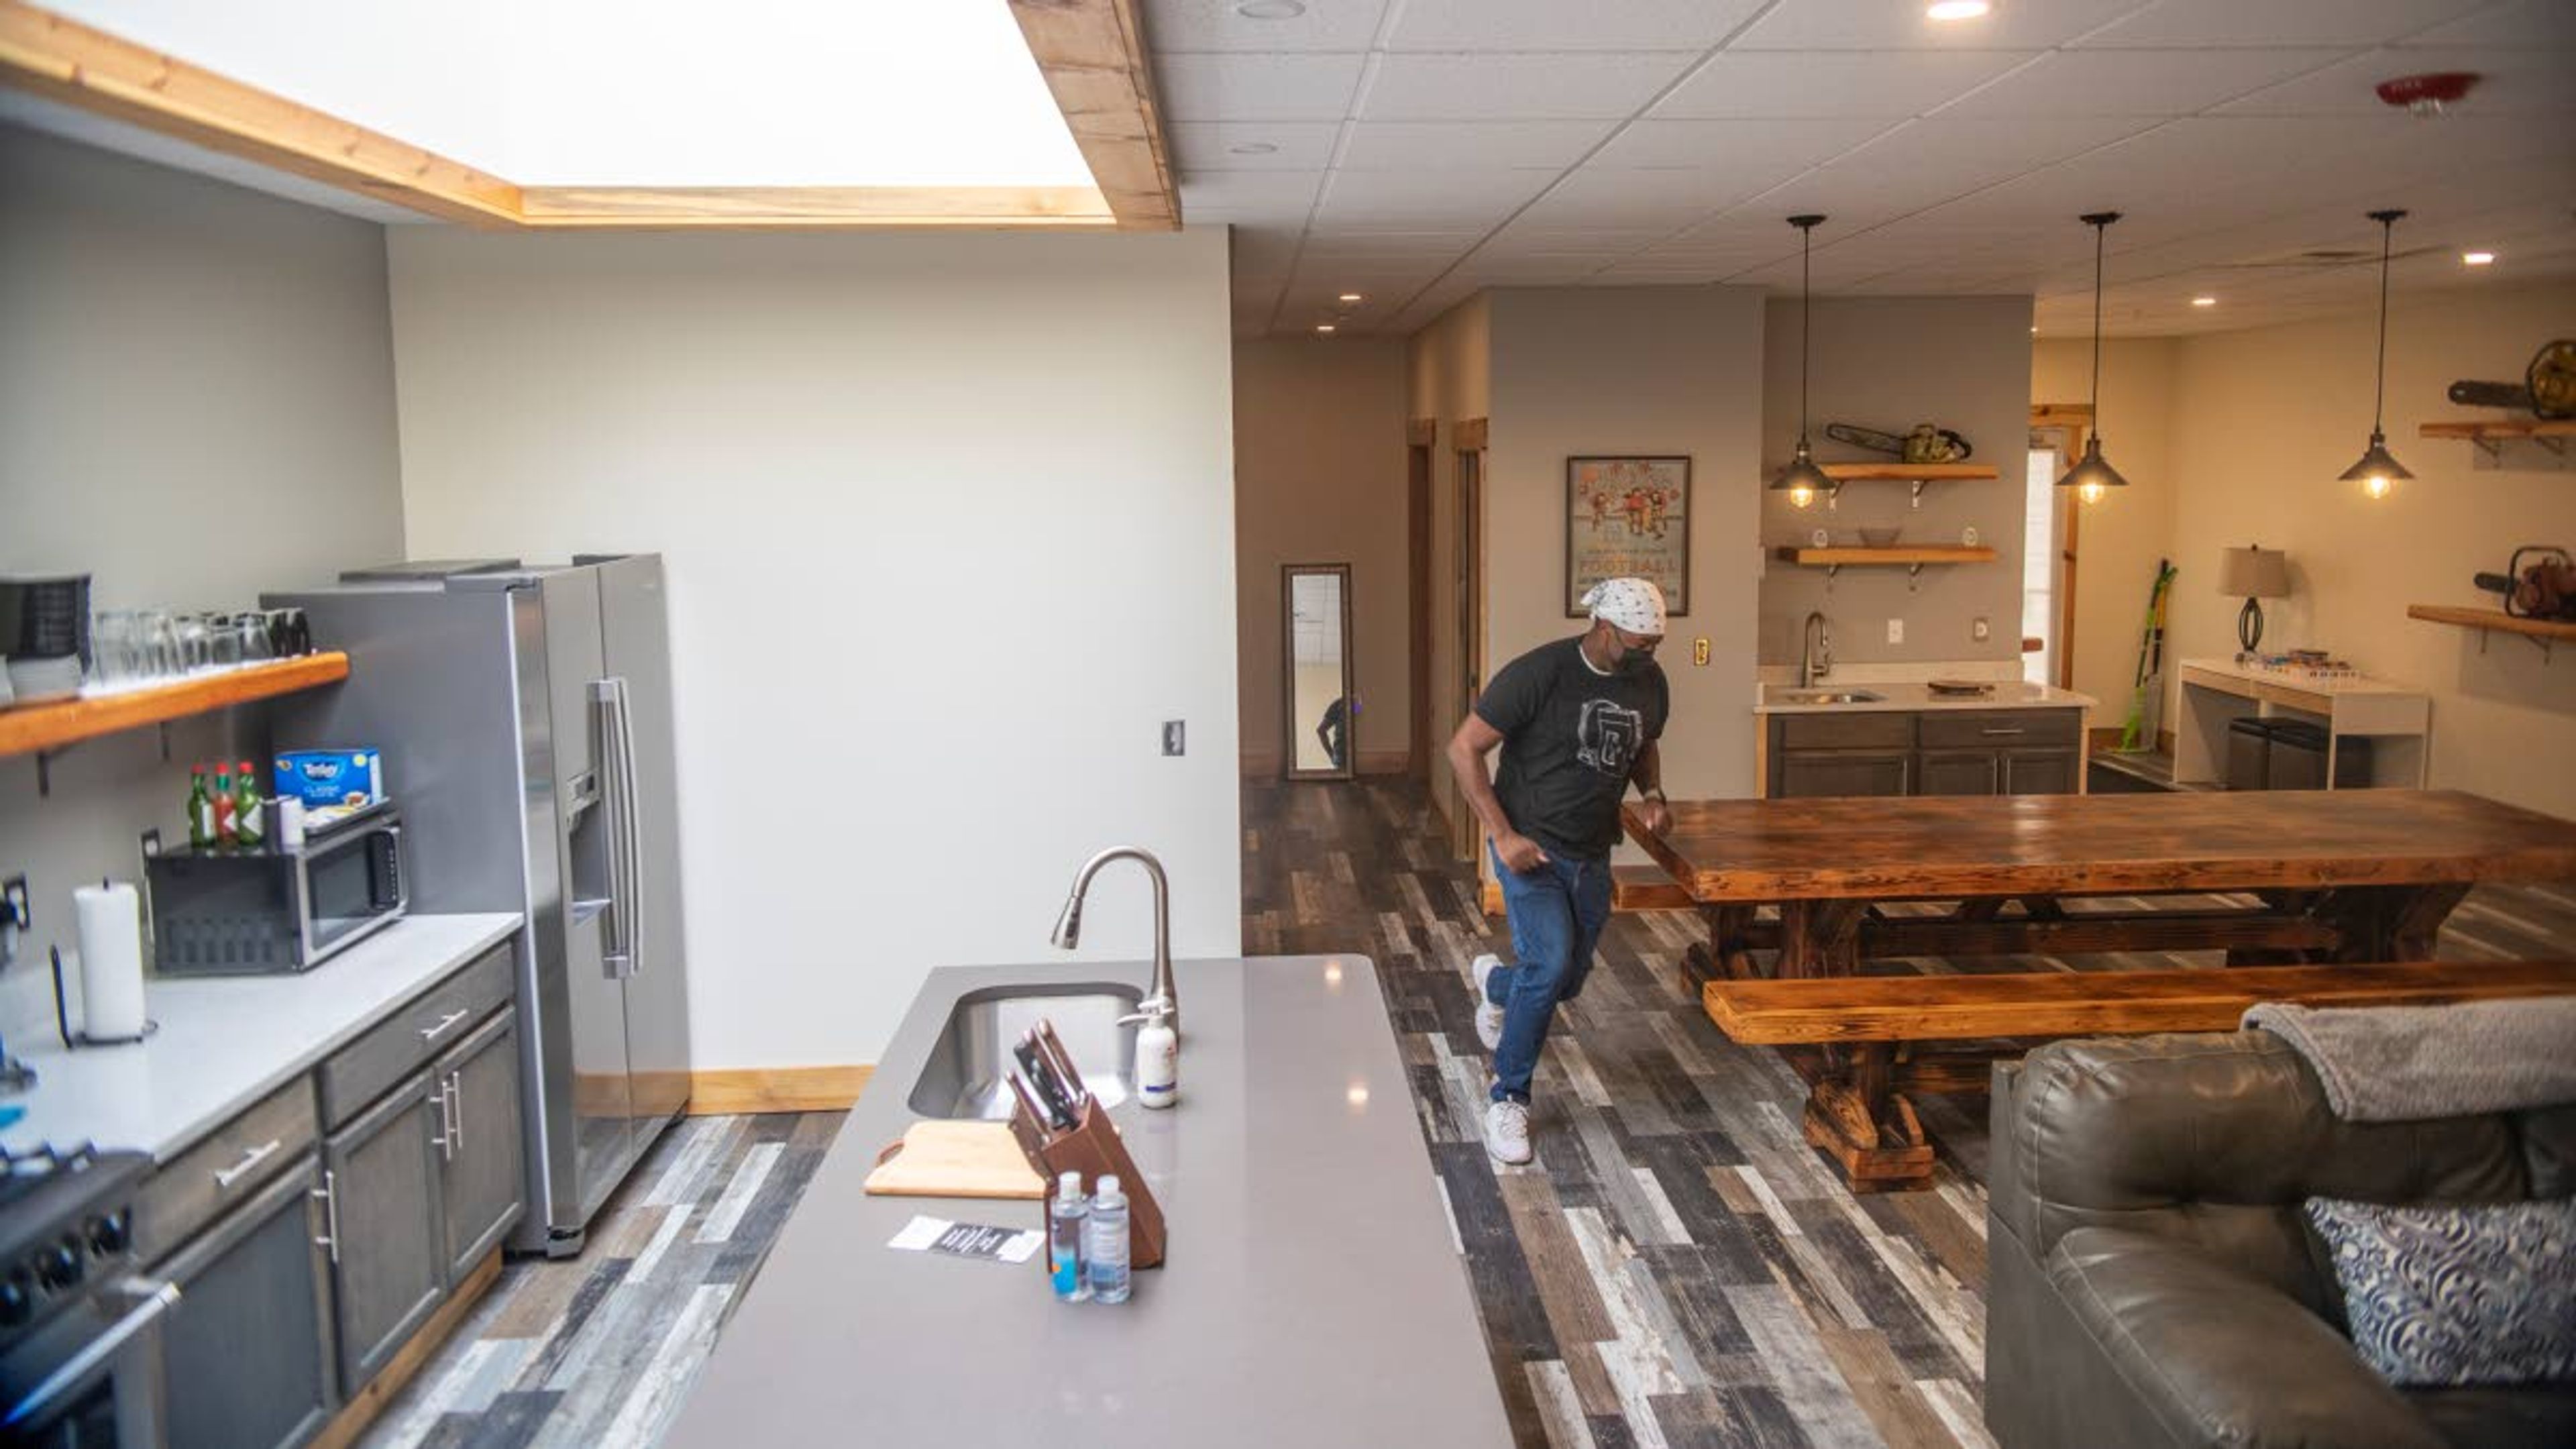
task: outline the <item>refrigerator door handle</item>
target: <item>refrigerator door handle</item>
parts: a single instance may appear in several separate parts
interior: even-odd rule
[[[622,930],[630,958],[629,975],[641,975],[647,959],[642,931],[646,908],[642,878],[643,804],[638,775],[638,751],[634,734],[634,717],[627,679],[617,678],[618,767],[625,859],[619,890],[619,909],[627,916]]]
[[[630,845],[632,799],[629,789],[630,770],[623,759],[628,737],[625,723],[625,680],[616,676],[593,681],[590,688],[603,760],[598,798],[606,810],[605,827],[609,833],[605,847],[610,901],[603,917],[602,958],[604,976],[615,981],[635,973],[635,923]]]

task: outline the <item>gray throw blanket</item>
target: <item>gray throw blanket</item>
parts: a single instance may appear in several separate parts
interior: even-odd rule
[[[2260,1003],[2247,1010],[2240,1025],[2271,1031],[2297,1050],[2317,1073],[2336,1116],[2347,1121],[2399,1121],[2447,1118],[2576,1102],[2576,995],[2425,1006],[2319,1008],[2287,1003]]]

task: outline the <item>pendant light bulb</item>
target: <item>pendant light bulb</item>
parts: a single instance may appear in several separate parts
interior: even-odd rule
[[[2375,373],[2374,419],[2368,446],[2360,459],[2340,475],[2341,481],[2358,482],[2366,498],[2376,501],[2387,498],[2397,482],[2413,477],[2387,450],[2383,430],[2389,271],[2394,222],[2408,214],[2401,208],[2369,212],[2369,217],[2383,226],[2383,236],[2378,323],[2378,346]]]
[[[2099,383],[2102,343],[2101,317],[2104,285],[2104,241],[2108,226],[2121,218],[2121,212],[2087,213],[2079,219],[2096,230],[2096,272],[2094,300],[2091,406],[2095,431],[2088,437],[2082,457],[2055,485],[2074,488],[2083,504],[2099,503],[2110,487],[2127,487],[2127,480],[2103,458],[2099,430]]]
[[[1811,506],[1820,493],[1831,498],[1839,487],[1813,460],[1808,427],[1808,368],[1811,306],[1810,265],[1812,229],[1826,218],[1821,215],[1801,215],[1788,218],[1789,223],[1801,231],[1801,402],[1799,436],[1791,461],[1768,481],[1768,490],[1785,492],[1792,506],[1802,510]]]

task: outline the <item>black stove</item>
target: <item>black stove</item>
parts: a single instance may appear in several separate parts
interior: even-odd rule
[[[132,1196],[151,1163],[145,1153],[100,1152],[85,1144],[71,1149],[45,1145],[24,1152],[0,1148],[0,1352],[36,1331],[62,1307],[87,1295],[92,1284],[106,1281],[134,1268]]]

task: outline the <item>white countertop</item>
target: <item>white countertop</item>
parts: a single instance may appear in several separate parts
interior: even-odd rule
[[[39,1076],[33,1090],[12,1100],[28,1107],[27,1116],[0,1132],[0,1145],[16,1150],[47,1142],[145,1151],[164,1162],[232,1116],[358,1036],[364,1029],[465,961],[511,935],[523,920],[515,913],[409,916],[304,974],[209,978],[153,977],[147,979],[147,1013],[159,1029],[139,1045],[66,1050],[52,1036],[12,1038],[11,1047]]]
[[[2088,708],[2097,702],[2091,697],[2063,689],[2019,681],[1989,681],[1992,692],[1978,695],[1936,695],[1922,681],[1865,681],[1828,678],[1811,687],[1815,690],[1840,692],[1859,691],[1882,697],[1872,701],[1802,704],[1788,701],[1784,696],[1807,692],[1795,684],[1762,683],[1755,710],[1760,714],[1950,711],[2028,708]]]
[[[2256,663],[2228,658],[2183,659],[2183,669],[2204,672],[2250,683],[2274,685],[2286,689],[2317,695],[2390,696],[2417,697],[2425,692],[2418,687],[2358,674],[2329,675],[2312,673],[2295,667],[2267,667]]]

